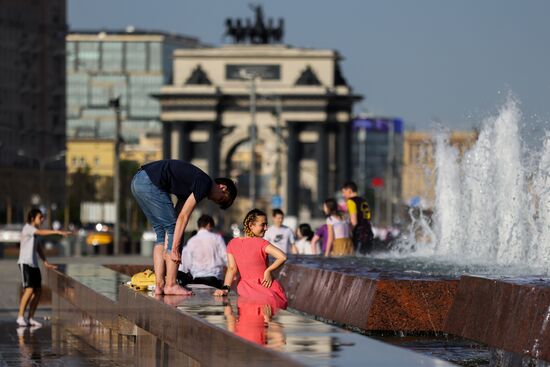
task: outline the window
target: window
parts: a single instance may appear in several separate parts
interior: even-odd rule
[[[83,70],[88,71],[93,70],[97,70],[99,66],[100,53],[99,52],[99,44],[96,42],[80,42],[78,46],[78,57],[77,66],[79,70]]]
[[[146,71],[146,44],[141,42],[128,42],[126,45],[126,70],[131,71]]]
[[[103,48],[102,69],[105,71],[122,71],[123,50],[122,43],[118,42],[103,42]]]
[[[149,43],[149,70],[152,71],[156,71],[158,72],[162,70],[162,55],[161,44],[157,42],[153,42]]]

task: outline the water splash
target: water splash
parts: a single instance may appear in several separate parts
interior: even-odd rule
[[[461,157],[457,149],[449,145],[447,134],[441,133],[435,137],[435,158],[436,192],[433,220],[430,226],[429,237],[433,240],[422,243],[417,242],[418,235],[409,235],[398,247],[399,256],[425,256],[465,264],[485,264],[543,269],[548,275],[550,268],[550,133],[546,132],[546,138],[541,152],[528,152],[521,144],[519,125],[522,116],[517,101],[513,98],[509,98],[497,115],[484,121],[476,144]],[[428,221],[420,213],[412,222],[415,232]]]

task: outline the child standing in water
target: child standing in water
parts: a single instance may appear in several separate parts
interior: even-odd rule
[[[281,266],[286,260],[286,255],[279,249],[262,238],[267,230],[267,215],[259,209],[253,209],[246,216],[243,223],[245,238],[236,238],[230,241],[227,248],[227,257],[228,263],[223,288],[214,292],[214,296],[224,296],[228,294],[235,275],[239,272],[240,278],[237,288],[238,295],[251,301],[269,305],[275,308],[287,308],[287,297],[282,287],[277,280],[273,280],[272,272]],[[267,255],[274,257],[275,261],[268,267]]]
[[[22,284],[24,291],[20,301],[19,311],[17,321],[18,326],[41,326],[41,323],[34,319],[34,315],[39,303],[41,292],[41,273],[38,266],[37,253],[43,261],[45,267],[54,269],[57,267],[47,262],[41,246],[36,241],[35,235],[43,236],[56,235],[66,236],[70,233],[65,231],[38,229],[45,218],[39,209],[32,209],[27,216],[27,222],[22,229],[19,258],[18,263],[21,272]],[[24,317],[25,310],[30,303],[28,322]]]

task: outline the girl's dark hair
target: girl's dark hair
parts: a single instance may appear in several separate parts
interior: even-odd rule
[[[249,237],[255,237],[254,233],[250,230],[250,225],[254,223],[255,222],[257,218],[262,216],[267,218],[267,217],[266,213],[259,209],[252,209],[252,210],[248,212],[243,221],[243,228],[246,236]]]
[[[302,236],[304,236],[309,242],[313,238],[314,234],[310,225],[306,223],[303,223],[299,225],[298,228]]]
[[[340,217],[341,217],[341,214],[336,200],[332,198],[331,198],[324,200],[324,203],[326,206],[329,212],[328,214],[329,216],[334,215]]]
[[[38,215],[43,215],[43,214],[40,209],[36,208],[33,208],[28,212],[26,220],[26,223],[30,224],[36,217]]]

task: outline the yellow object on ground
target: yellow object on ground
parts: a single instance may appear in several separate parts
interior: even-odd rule
[[[137,290],[147,290],[148,286],[156,284],[156,278],[155,274],[152,270],[148,269],[144,271],[134,274],[131,279],[131,287]]]

